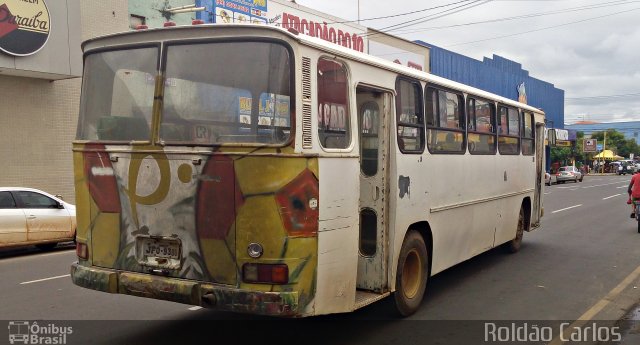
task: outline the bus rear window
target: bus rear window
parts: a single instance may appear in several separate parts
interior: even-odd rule
[[[158,47],[108,51],[90,54],[85,59],[85,70],[83,79],[80,118],[77,135],[77,139],[84,140],[119,141],[144,140],[150,140],[150,132],[155,81],[157,73]]]
[[[169,143],[182,143],[208,145],[235,143],[248,144],[283,144],[289,141],[291,134],[291,81],[290,58],[288,50],[280,44],[261,42],[208,43],[171,45],[167,48],[165,81],[164,104],[160,129],[160,139]]]

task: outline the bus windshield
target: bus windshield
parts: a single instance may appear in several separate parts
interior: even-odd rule
[[[167,49],[166,75],[163,116],[160,135],[161,140],[169,142],[179,142],[205,144],[242,143],[269,144],[283,144],[289,140],[291,124],[290,107],[290,67],[288,50],[282,45],[263,42],[226,42],[224,43],[210,43],[170,45]]]

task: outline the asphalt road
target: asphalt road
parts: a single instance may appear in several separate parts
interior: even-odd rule
[[[521,251],[516,254],[505,254],[499,248],[483,254],[431,278],[427,288],[427,296],[420,310],[406,321],[400,321],[390,316],[388,303],[382,302],[349,314],[324,316],[305,320],[283,320],[224,313],[168,302],[96,292],[74,286],[68,276],[69,266],[76,258],[71,246],[44,252],[34,249],[0,251],[0,320],[46,320],[39,323],[70,324],[76,331],[65,340],[69,344],[99,343],[110,344],[161,344],[178,339],[183,343],[213,340],[217,344],[290,342],[314,344],[362,344],[481,343],[487,322],[549,323],[555,330],[560,321],[589,320],[616,321],[640,300],[640,235],[635,221],[629,218],[630,209],[626,202],[626,192],[629,176],[587,176],[583,183],[569,183],[546,187],[544,203],[545,213],[541,228],[525,235]],[[6,328],[0,324],[0,343],[7,340]],[[73,322],[65,320],[112,320],[104,321]]]

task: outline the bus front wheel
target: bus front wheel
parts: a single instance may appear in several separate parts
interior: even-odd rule
[[[424,240],[420,234],[414,230],[410,230],[405,238],[400,252],[396,274],[396,289],[394,296],[395,308],[400,315],[404,317],[411,315],[416,312],[419,308],[425,292],[428,277],[429,257]]]
[[[525,222],[524,209],[525,208],[521,207],[519,214],[518,222],[516,231],[516,235],[514,239],[504,244],[505,250],[509,253],[515,253],[519,251],[521,247],[525,226]]]

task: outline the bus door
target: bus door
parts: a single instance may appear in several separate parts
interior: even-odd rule
[[[360,150],[360,195],[359,210],[360,214],[359,241],[359,252],[357,282],[358,289],[380,292],[385,291],[388,285],[387,279],[388,221],[388,182],[389,120],[392,116],[392,93],[365,86],[358,86],[356,93]]]
[[[540,222],[542,203],[542,186],[544,175],[544,166],[545,162],[544,155],[544,135],[545,127],[543,123],[536,123],[535,131],[535,139],[536,137],[535,146],[536,172],[536,179],[534,197],[534,202],[532,212],[531,226],[530,230],[538,226]]]

